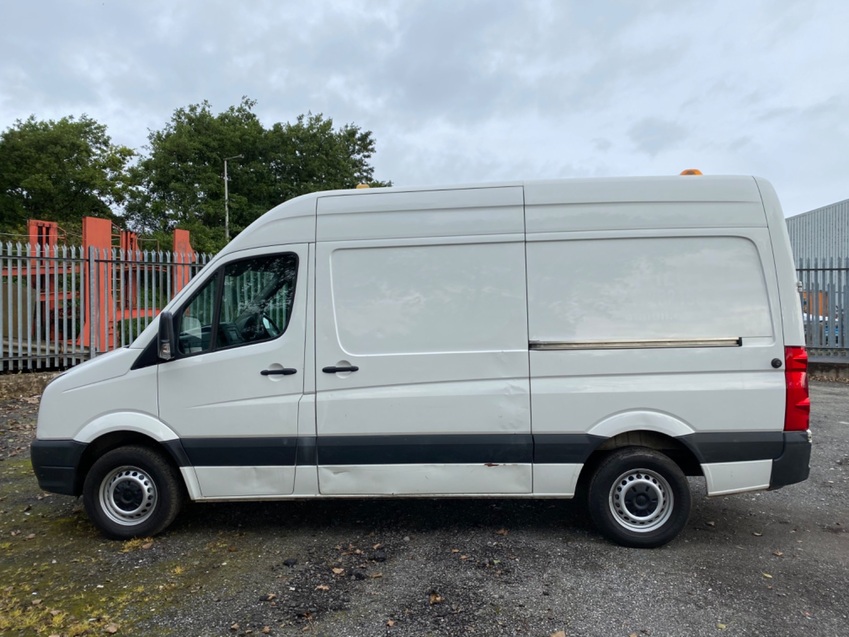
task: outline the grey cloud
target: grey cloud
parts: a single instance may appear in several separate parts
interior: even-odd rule
[[[593,145],[596,150],[600,152],[607,152],[613,145],[611,141],[607,139],[603,138],[593,138]]]
[[[752,137],[748,136],[743,136],[732,140],[728,143],[727,148],[728,152],[737,153],[743,151],[753,143]]]
[[[773,178],[780,193],[791,192],[789,209],[798,211],[807,190],[845,191],[849,75],[844,71],[849,45],[839,26],[849,22],[849,4],[760,0],[737,4],[669,3],[664,0],[588,2],[485,0],[264,1],[97,2],[86,0],[40,0],[36,3],[3,3],[4,36],[0,41],[0,126],[9,127],[17,116],[58,117],[86,112],[106,124],[115,141],[138,148],[146,141],[147,128],[161,129],[175,108],[208,99],[218,111],[238,102],[243,94],[258,100],[257,112],[266,123],[288,120],[309,110],[375,131],[378,176],[401,184],[602,174],[667,173],[685,156],[690,163],[723,172],[746,171]]]
[[[649,155],[654,156],[663,151],[680,145],[688,136],[688,129],[671,121],[654,118],[645,118],[632,125],[629,131],[629,137],[639,151]]]
[[[763,122],[781,121],[796,116],[800,110],[794,107],[780,106],[773,106],[763,110],[757,115],[757,119]]]

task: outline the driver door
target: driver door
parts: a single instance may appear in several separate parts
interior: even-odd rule
[[[307,245],[295,245],[276,252],[252,250],[222,263],[174,314],[178,336],[176,359],[159,363],[158,382],[160,419],[178,434],[196,474],[202,498],[259,497],[292,494],[294,485],[296,437],[299,405],[304,386],[304,345],[306,306]]]

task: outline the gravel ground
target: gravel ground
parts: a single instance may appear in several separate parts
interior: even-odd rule
[[[690,522],[678,540],[658,550],[625,549],[603,541],[591,527],[584,507],[572,501],[393,500],[190,505],[165,536],[121,543],[105,541],[92,529],[74,498],[41,494],[28,465],[28,446],[33,434],[33,399],[0,402],[0,586],[0,634],[264,635],[610,635],[635,636],[688,635],[846,635],[849,607],[849,384],[813,383],[814,452],[810,480],[778,491],[707,499],[702,481],[693,480],[694,500]]]
[[[28,457],[30,444],[35,435],[35,427],[39,400],[38,396],[0,400],[0,459],[16,457],[23,454]]]

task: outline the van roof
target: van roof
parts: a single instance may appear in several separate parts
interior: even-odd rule
[[[361,213],[368,199],[386,204],[388,200],[403,201],[398,195],[408,193],[423,203],[426,198],[415,193],[440,193],[436,198],[443,201],[453,193],[466,193],[465,202],[475,201],[475,191],[488,190],[504,193],[511,189],[520,194],[519,205],[530,206],[564,205],[568,206],[634,203],[655,204],[696,203],[735,203],[741,211],[750,210],[754,215],[754,203],[759,209],[758,219],[744,213],[732,225],[764,225],[761,197],[756,179],[750,176],[675,176],[540,180],[434,186],[411,186],[323,191],[304,195],[285,202],[268,211],[239,234],[224,250],[229,252],[282,243],[314,242],[316,235],[316,217],[324,214],[343,214],[348,210]],[[355,204],[350,197],[368,198]],[[707,225],[720,225],[721,219],[715,219]],[[328,200],[323,206],[318,204],[323,198]],[[458,203],[458,207],[474,205]],[[515,203],[515,194],[508,198]],[[345,205],[343,198],[351,203]],[[423,209],[421,205],[412,208]]]

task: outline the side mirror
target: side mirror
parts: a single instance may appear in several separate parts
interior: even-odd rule
[[[174,358],[177,348],[177,344],[174,326],[174,318],[171,312],[167,311],[162,311],[159,316],[158,335],[158,357],[162,360],[170,360]]]

